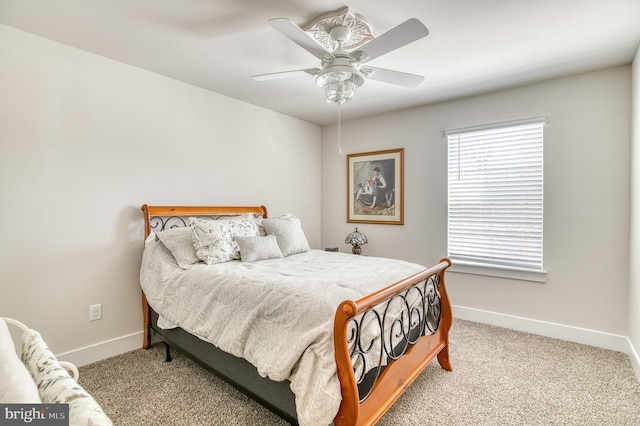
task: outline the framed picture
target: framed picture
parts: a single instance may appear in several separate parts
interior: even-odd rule
[[[403,160],[404,148],[391,150],[352,154],[347,155],[347,222],[356,223],[370,223],[403,225]]]

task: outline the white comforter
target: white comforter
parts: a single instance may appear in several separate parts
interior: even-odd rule
[[[304,426],[330,425],[340,405],[341,395],[334,357],[333,336],[334,314],[339,303],[348,299],[355,300],[424,269],[421,265],[395,260],[315,250],[283,258],[249,263],[237,261],[214,265],[197,264],[187,270],[179,268],[173,257],[160,242],[152,242],[145,247],[141,272],[141,284],[150,305],[162,316],[189,332],[227,352],[250,361],[261,375],[276,381],[289,379],[295,396],[299,423]]]

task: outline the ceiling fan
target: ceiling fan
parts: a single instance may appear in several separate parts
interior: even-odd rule
[[[301,28],[288,18],[276,18],[268,21],[271,26],[320,60],[320,68],[311,68],[257,75],[251,77],[260,81],[303,75],[310,75],[315,77],[316,84],[323,89],[327,102],[341,104],[351,99],[359,87],[368,79],[410,88],[415,88],[424,80],[423,76],[364,65],[370,61],[428,35],[428,30],[419,20],[412,18],[379,36],[375,36],[369,23],[366,19],[345,7],[336,11],[322,15]]]

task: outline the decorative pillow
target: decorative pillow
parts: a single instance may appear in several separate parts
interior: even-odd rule
[[[239,246],[242,262],[251,262],[270,259],[280,258],[284,257],[277,243],[276,235],[268,235],[266,236],[259,236],[237,237],[235,239]]]
[[[255,236],[259,236],[259,229],[257,224],[252,213],[246,213],[239,216],[229,219],[232,225],[232,232],[234,237],[238,236],[242,237]]]
[[[12,337],[5,321],[0,318],[0,403],[40,403],[42,402],[36,385],[29,372],[18,356],[16,352]]]
[[[230,220],[210,220],[195,218],[190,218],[190,227],[192,231],[193,244],[195,251],[197,257],[209,265],[227,262],[240,256],[233,239],[232,227]]]
[[[254,221],[257,226],[258,230],[258,235],[262,236],[266,236],[268,234],[267,233],[262,223],[265,218],[260,217],[258,218],[254,218]],[[287,218],[294,217],[290,212],[279,217],[280,218]]]
[[[197,257],[209,264],[222,263],[227,261],[240,259],[240,249],[234,237],[240,237],[255,236],[259,235],[259,231],[258,226],[254,220],[254,216],[250,213],[232,217],[233,218],[213,220],[211,219],[190,218],[193,235],[193,243]]]
[[[266,219],[262,220],[262,225],[265,229],[268,235],[275,235],[282,254],[286,257],[291,255],[308,251],[310,247],[302,229],[300,220],[292,215],[286,215],[278,218]]]
[[[189,227],[180,227],[178,228],[173,228],[157,233],[158,238],[172,254],[179,266],[183,269],[187,269],[194,264],[200,262],[201,260],[196,254],[194,246],[192,229]]]
[[[38,388],[43,403],[62,403],[69,404],[69,423],[75,425],[89,425],[112,426],[113,424],[93,397],[72,378],[67,371],[60,364],[36,330],[29,330],[23,334],[22,343],[22,358]]]

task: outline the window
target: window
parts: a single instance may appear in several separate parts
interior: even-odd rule
[[[448,255],[454,264],[497,269],[543,272],[543,134],[544,116],[531,119],[445,131],[448,141]]]

